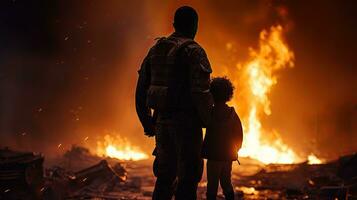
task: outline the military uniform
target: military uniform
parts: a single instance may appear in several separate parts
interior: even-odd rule
[[[198,183],[201,179],[203,168],[203,161],[201,157],[202,135],[202,128],[208,123],[210,115],[209,113],[213,103],[209,88],[211,68],[206,54],[200,45],[192,40],[177,33],[175,33],[167,38],[162,38],[152,47],[144,60],[139,73],[136,95],[136,103],[137,113],[147,135],[155,135],[156,143],[154,167],[154,173],[157,178],[153,195],[153,199],[165,200],[170,199],[174,193],[177,200],[187,200],[196,199],[196,192]],[[158,117],[153,117],[151,110],[152,108]]]

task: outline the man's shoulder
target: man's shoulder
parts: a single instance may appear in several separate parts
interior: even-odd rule
[[[153,44],[149,50],[149,55],[150,53],[150,52],[154,52],[155,50],[164,46],[167,48],[168,46],[172,48],[175,46],[184,49],[185,52],[190,52],[199,51],[201,48],[203,51],[203,48],[195,41],[191,39],[187,38],[179,37],[171,35],[167,37],[159,37],[155,39],[155,43]]]
[[[186,56],[191,63],[195,64],[199,64],[200,68],[202,68],[202,70],[208,73],[211,73],[212,71],[208,58],[208,57],[204,49],[201,45],[196,42],[188,44],[185,48],[184,46],[184,56]]]
[[[164,38],[176,42],[178,46],[184,45],[184,49],[187,51],[204,51],[204,50],[199,43],[198,43],[194,40],[186,37],[178,36],[178,35],[174,33],[166,38]]]
[[[200,44],[193,40],[192,41],[192,42],[187,45],[184,49],[187,54],[193,56],[200,56],[207,57],[206,53],[204,49]]]

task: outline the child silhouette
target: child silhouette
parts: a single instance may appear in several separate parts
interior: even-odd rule
[[[207,159],[207,200],[215,200],[216,198],[219,181],[221,186],[226,200],[234,200],[234,192],[231,181],[232,160],[233,161],[237,160],[238,156],[238,151],[241,147],[243,138],[243,132],[241,122],[233,107],[229,107],[226,103],[232,98],[234,88],[230,80],[224,77],[213,78],[210,87],[210,91],[212,94],[214,101],[214,106],[212,110],[212,116],[211,121],[207,128],[202,149],[202,157]]]

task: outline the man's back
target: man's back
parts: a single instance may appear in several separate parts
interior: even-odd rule
[[[193,105],[190,97],[189,70],[189,66],[188,47],[193,45],[198,46],[192,39],[181,37],[177,37],[173,34],[167,38],[164,37],[159,39],[155,45],[150,50],[148,57],[150,72],[147,76],[150,76],[150,84],[147,95],[147,106],[159,112],[165,113],[168,112],[175,112],[185,110],[193,110]]]
[[[168,37],[159,39],[155,45],[151,48],[142,65],[139,71],[139,76],[138,87],[144,88],[140,91],[137,87],[137,104],[145,95],[145,102],[141,102],[141,104],[156,111],[160,114],[183,112],[187,112],[199,116],[201,123],[207,124],[209,120],[209,111],[212,104],[212,99],[209,90],[210,73],[212,72],[206,53],[200,45],[192,40],[178,33],[174,33]],[[139,117],[142,122],[146,120],[144,116],[148,116],[139,112],[143,111],[147,113],[147,109],[137,109]],[[141,76],[144,81],[139,81]]]

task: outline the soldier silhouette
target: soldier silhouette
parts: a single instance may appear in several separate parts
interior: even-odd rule
[[[154,173],[157,178],[153,195],[153,200],[170,200],[174,194],[176,200],[196,200],[196,191],[203,172],[203,161],[201,157],[202,137],[202,128],[208,124],[213,101],[209,91],[210,75],[212,71],[205,51],[194,39],[198,26],[198,14],[192,7],[184,6],[176,10],[173,24],[175,31],[171,36],[159,38],[146,56],[140,68],[136,91],[136,110],[141,123],[147,136],[155,136],[156,144],[154,155],[156,156],[153,168]]]

